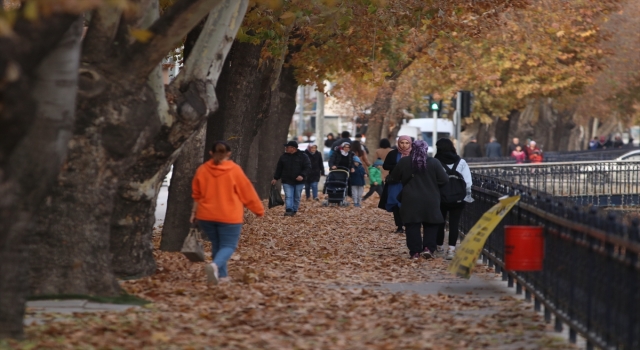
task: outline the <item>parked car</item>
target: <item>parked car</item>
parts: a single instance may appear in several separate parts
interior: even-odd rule
[[[640,150],[633,150],[622,155],[615,159],[615,160],[620,161],[640,161]]]

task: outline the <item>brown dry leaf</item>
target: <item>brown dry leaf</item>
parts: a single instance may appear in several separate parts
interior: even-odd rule
[[[283,349],[434,349],[491,348],[498,344],[527,344],[527,348],[566,349],[573,347],[546,334],[543,320],[512,297],[489,298],[471,294],[433,294],[395,293],[379,288],[382,283],[406,282],[427,284],[436,282],[454,284],[467,282],[446,272],[447,262],[441,259],[409,261],[404,236],[395,234],[391,214],[376,208],[377,200],[372,198],[364,203],[364,208],[325,208],[314,202],[303,202],[298,215],[286,219],[281,208],[269,209],[265,216],[245,225],[236,255],[227,263],[232,282],[209,287],[205,282],[204,263],[191,263],[179,253],[155,252],[158,268],[156,275],[133,281],[121,281],[122,287],[130,293],[154,302],[148,307],[119,313],[81,314],[64,317],[52,315],[41,325],[31,325],[26,328],[27,340],[13,343],[10,347],[18,349],[31,347],[48,349],[87,348],[163,349],[238,348]],[[481,265],[474,274],[490,277],[493,273]],[[154,243],[158,249],[160,236],[156,233]]]

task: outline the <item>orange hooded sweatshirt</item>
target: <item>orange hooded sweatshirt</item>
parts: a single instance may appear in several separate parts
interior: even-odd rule
[[[244,205],[258,216],[264,216],[264,207],[253,186],[240,167],[231,160],[227,160],[216,166],[212,161],[208,161],[198,168],[192,183],[192,198],[198,203],[195,217],[199,220],[233,224],[243,224]]]

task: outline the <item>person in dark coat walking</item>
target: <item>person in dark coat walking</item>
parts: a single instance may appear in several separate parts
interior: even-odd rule
[[[317,145],[309,145],[305,153],[310,160],[311,168],[306,179],[305,184],[305,189],[306,199],[309,200],[312,191],[313,196],[313,200],[318,201],[318,183],[321,177],[325,175],[323,160],[321,153],[316,150],[318,149]]]
[[[378,207],[384,209],[393,213],[394,221],[397,228],[396,233],[404,233],[403,222],[400,213],[400,208],[396,199],[397,195],[402,189],[402,184],[398,181],[393,179],[389,176],[387,176],[383,190],[380,203]],[[383,164],[383,169],[391,172],[395,167],[399,160],[409,156],[412,149],[412,138],[406,135],[401,135],[397,141],[397,148],[388,152]]]
[[[331,147],[330,156],[331,156],[342,146],[344,142],[351,143],[351,139],[350,138],[351,134],[347,131],[343,131],[338,139],[334,141]]]
[[[440,162],[434,158],[428,157],[427,153],[428,147],[427,143],[421,140],[413,142],[411,156],[400,159],[390,175],[393,180],[400,181],[403,185],[400,212],[402,220],[406,228],[406,241],[411,259],[417,259],[421,256],[427,259],[434,258],[433,254],[436,250],[436,239],[439,226],[445,221],[440,210],[440,194],[439,187],[448,182],[448,176]],[[421,227],[424,231],[424,235],[421,234]]]
[[[480,146],[477,142],[477,139],[474,137],[472,137],[469,143],[465,146],[463,151],[464,153],[464,157],[467,158],[478,158],[482,157],[482,154]]]
[[[309,159],[304,152],[298,150],[298,143],[295,141],[290,141],[284,145],[286,149],[285,153],[281,156],[277,164],[276,170],[271,184],[275,185],[277,181],[281,179],[285,195],[285,216],[294,216],[297,212],[299,207],[301,194],[306,179],[311,168],[311,164]]]
[[[491,142],[486,145],[486,157],[491,158],[498,158],[502,157],[501,145],[500,144],[495,137],[491,137],[490,141]]]

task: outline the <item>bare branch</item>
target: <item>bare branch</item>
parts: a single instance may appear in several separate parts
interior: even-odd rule
[[[145,43],[137,42],[132,45],[128,55],[121,56],[121,62],[126,68],[122,71],[135,72],[136,76],[140,78],[146,78],[155,67],[167,54],[171,50],[178,46],[182,40],[194,26],[198,24],[207,13],[224,2],[224,0],[178,0],[175,4],[168,9],[166,13],[153,24],[149,29],[152,34],[151,39]]]

